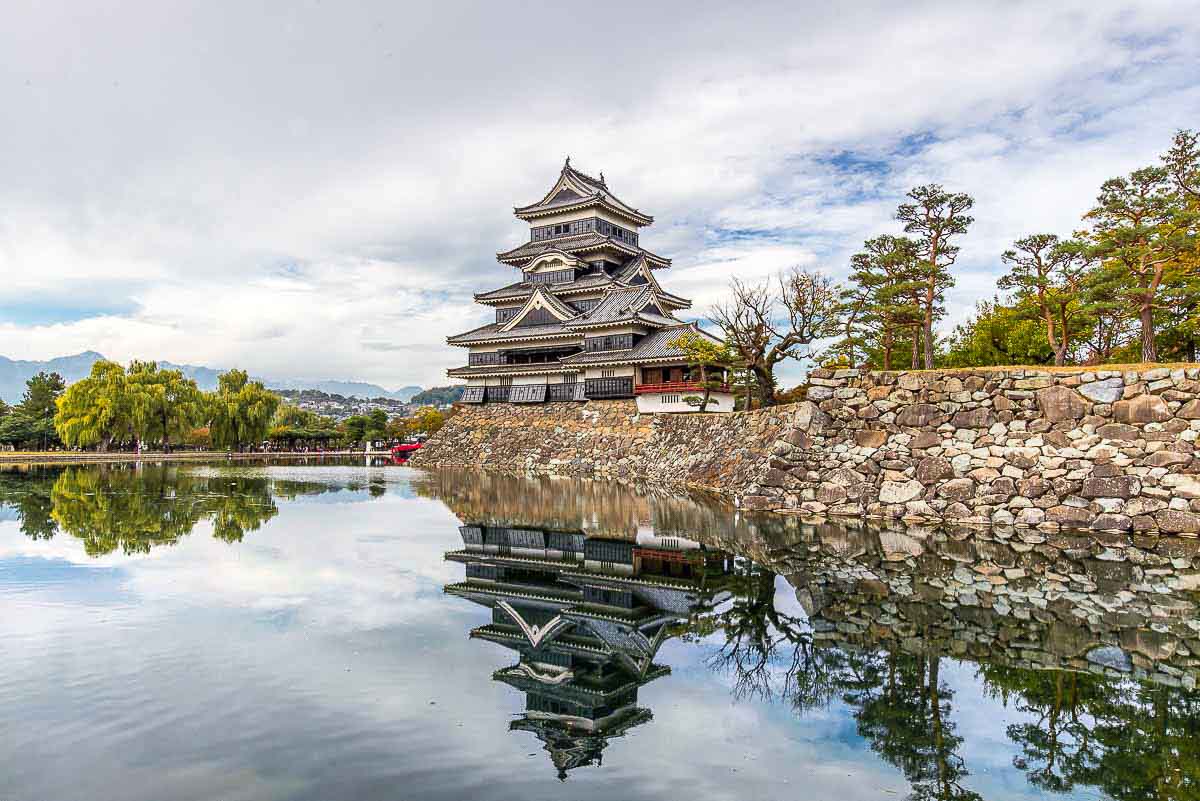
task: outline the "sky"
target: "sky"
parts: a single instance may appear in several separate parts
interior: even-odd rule
[[[1156,162],[1178,128],[1200,128],[1200,3],[1192,2],[918,3],[651,3],[558,4],[351,2],[15,2],[7,4],[0,45],[0,356],[38,360],[92,349],[119,360],[151,358],[292,378],[365,380],[388,386],[446,384],[445,369],[465,363],[464,351],[445,345],[445,337],[490,321],[490,309],[471,303],[472,293],[505,285],[518,276],[494,256],[528,238],[527,225],[511,216],[511,207],[536,201],[554,183],[565,157],[591,175],[602,171],[615,195],[655,217],[641,245],[673,260],[665,288],[695,301],[684,317],[703,318],[734,276],[757,281],[797,264],[844,278],[849,258],[867,237],[900,230],[892,216],[909,187],[933,181],[975,197],[975,222],[962,244],[945,330],[994,293],[1004,247],[1027,233],[1076,231],[1104,179]]]

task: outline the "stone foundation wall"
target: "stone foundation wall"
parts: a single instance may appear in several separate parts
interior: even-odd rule
[[[624,479],[636,477],[643,464],[641,456],[653,431],[653,417],[638,414],[634,400],[568,402],[524,405],[504,403],[465,407],[411,459],[412,466],[486,466],[490,468]]]
[[[474,465],[705,487],[732,497],[745,508],[831,515],[1053,528],[1064,527],[1194,534],[1200,531],[1200,463],[1195,454],[1200,430],[1200,367],[1119,371],[990,370],[870,373],[853,370],[814,370],[806,403],[730,415],[638,415],[632,400],[528,407],[501,405],[471,408],[456,416],[414,459],[414,465]]]

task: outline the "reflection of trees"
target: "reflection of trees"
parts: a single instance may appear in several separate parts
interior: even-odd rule
[[[146,553],[154,546],[174,543],[190,532],[201,516],[196,494],[181,488],[173,471],[153,466],[137,470],[122,468],[68,468],[60,474],[51,491],[54,519],[61,530],[83,541],[86,553],[93,556],[108,554],[120,548],[126,553]]]
[[[963,741],[950,717],[953,693],[940,678],[941,658],[935,653],[917,655],[818,648],[807,619],[780,611],[775,604],[775,574],[749,561],[741,561],[729,587],[733,599],[690,622],[690,638],[719,634],[722,646],[708,659],[711,669],[732,672],[735,698],[781,698],[799,712],[822,708],[838,697],[853,710],[859,733],[882,758],[901,769],[910,783],[912,799],[977,799],[981,796],[961,786],[968,772],[959,750]]]
[[[35,540],[52,538],[57,531],[51,515],[52,507],[50,485],[43,477],[40,471],[31,472],[23,471],[0,471],[0,504],[8,505],[15,509],[21,521],[20,525],[22,533]]]
[[[209,495],[201,505],[204,515],[212,521],[214,537],[230,543],[242,541],[245,533],[258,530],[263,524],[279,513],[273,498],[271,484],[267,478],[238,476],[231,479],[221,478],[221,492]]]
[[[60,530],[83,541],[85,552],[95,557],[119,550],[127,554],[149,552],[154,546],[175,544],[202,520],[211,521],[215,538],[235,543],[278,513],[270,478],[230,475],[196,475],[165,464],[134,468],[122,465],[68,467],[56,473],[48,471],[25,475],[6,473],[0,481],[0,500],[15,506],[21,516],[23,532],[37,539],[51,537]]]
[[[779,698],[801,713],[840,700],[852,711],[858,733],[881,758],[900,769],[911,786],[910,799],[974,801],[981,795],[963,785],[970,774],[962,753],[963,740],[953,719],[954,692],[940,676],[945,659],[934,641],[920,633],[903,651],[874,647],[817,647],[809,621],[776,608],[774,572],[748,560],[740,560],[728,586],[734,596],[715,609],[695,615],[680,633],[689,640],[715,636],[720,647],[707,660],[712,669],[732,674],[734,698]],[[1063,671],[1035,670],[988,664],[980,666],[979,677],[988,693],[1027,717],[1007,728],[1007,736],[1021,749],[1013,762],[1040,791],[1068,792],[1079,786],[1095,787],[1114,799],[1200,799],[1200,695],[1166,685]]]
[[[735,698],[770,698],[779,696],[795,700],[798,682],[809,686],[815,668],[811,632],[804,619],[780,611],[775,604],[775,574],[748,560],[738,560],[727,586],[732,594],[731,600],[690,620],[685,639],[695,639],[719,632],[723,639],[720,649],[708,659],[711,669],[732,673],[734,679]],[[781,664],[785,658],[790,659],[790,666]],[[777,687],[780,672],[783,684]]]
[[[940,679],[941,656],[934,654],[915,654],[879,653],[862,658],[857,681],[848,683],[842,699],[854,709],[859,733],[881,757],[901,770],[911,785],[911,799],[980,799],[980,795],[963,787],[961,782],[968,774],[964,759],[958,752],[963,740],[951,719],[953,692]]]
[[[983,666],[979,672],[989,690],[1032,717],[1032,721],[1007,727],[1008,736],[1022,748],[1014,763],[1038,788],[1066,792],[1078,785],[1096,786],[1112,799],[1194,799],[1200,796],[1200,701],[1194,692],[1162,685],[1079,674]]]
[[[1015,766],[1025,772],[1030,782],[1040,789],[1057,792],[1069,792],[1084,774],[1094,769],[1097,751],[1088,707],[1110,690],[1110,681],[1090,675],[1060,671],[1034,671],[997,665],[983,665],[979,671],[989,693],[1032,717],[1030,721],[1010,725],[1007,730],[1008,737],[1022,748],[1022,753],[1014,759]]]

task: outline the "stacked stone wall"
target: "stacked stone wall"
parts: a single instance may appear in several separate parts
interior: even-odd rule
[[[1200,367],[1094,371],[1026,369],[915,372],[813,371],[807,402],[731,415],[638,415],[633,401],[475,407],[457,416],[417,455],[414,465],[466,465],[646,481],[707,488],[730,496],[745,508],[831,515],[1053,528],[1067,527],[1190,534],[1200,533],[1200,461],[1195,457],[1200,430]]]

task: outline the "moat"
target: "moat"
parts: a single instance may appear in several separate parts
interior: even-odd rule
[[[1200,777],[1200,540],[1167,535],[907,526],[846,520],[817,524],[782,515],[746,515],[720,502],[603,482],[354,463],[273,465],[89,465],[0,470],[0,799],[559,799],[852,799],[1195,798]]]

